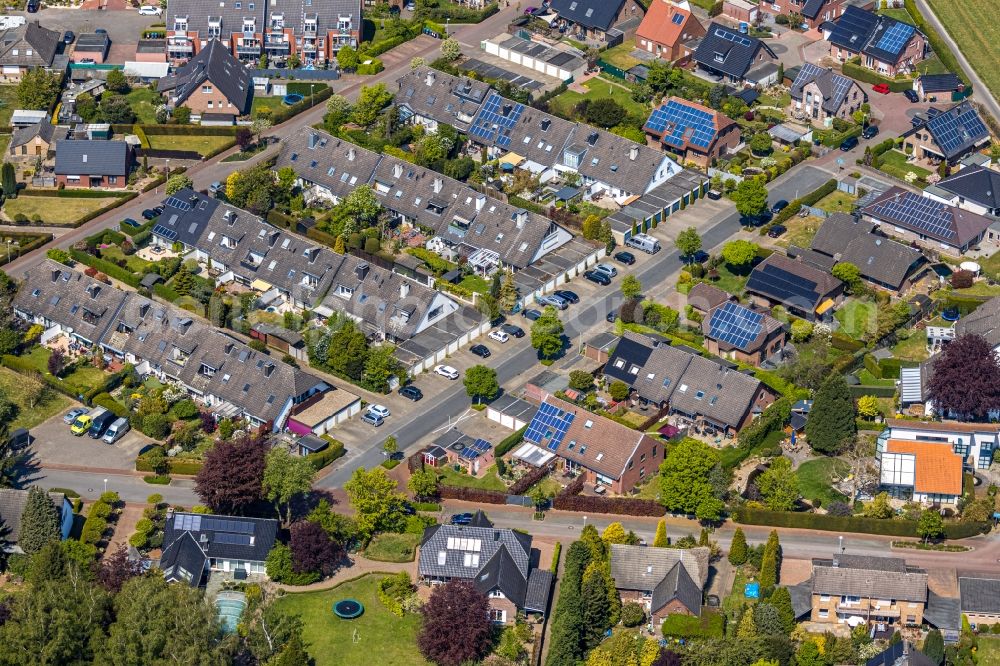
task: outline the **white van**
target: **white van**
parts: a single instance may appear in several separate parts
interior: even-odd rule
[[[144,5],[139,8],[138,13],[139,15],[156,16],[161,16],[163,12],[162,7],[148,5]]]
[[[113,444],[125,434],[130,429],[129,420],[123,417],[115,420],[108,428],[103,437],[103,441],[108,444]]]
[[[649,254],[654,254],[661,249],[659,241],[653,237],[642,232],[631,237],[626,243],[627,246],[640,250]]]

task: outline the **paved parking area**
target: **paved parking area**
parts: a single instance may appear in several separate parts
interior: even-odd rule
[[[63,422],[64,411],[32,429],[33,442],[32,451],[38,465],[67,465],[103,469],[134,470],[134,462],[137,455],[155,441],[132,429],[114,444],[109,445],[85,435],[78,437],[71,433],[68,425]]]
[[[38,13],[28,14],[23,11],[13,11],[6,14],[25,16],[29,21],[38,20],[44,27],[63,32],[71,30],[78,34],[92,32],[99,27],[107,30],[113,46],[115,43],[136,45],[142,31],[154,24],[163,22],[162,17],[148,16],[140,16],[135,9],[97,11],[91,10],[60,8],[47,8]]]

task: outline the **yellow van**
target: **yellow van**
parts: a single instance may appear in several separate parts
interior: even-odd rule
[[[88,414],[84,414],[77,417],[73,422],[70,429],[72,433],[77,436],[81,436],[88,432],[92,423],[92,417]]]

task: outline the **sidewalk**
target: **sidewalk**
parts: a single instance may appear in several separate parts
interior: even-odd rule
[[[381,562],[367,559],[360,555],[354,555],[351,564],[340,569],[330,578],[305,586],[295,586],[273,583],[274,587],[290,593],[320,591],[330,589],[339,585],[344,582],[371,573],[380,573],[391,574],[403,571],[410,573],[412,577],[416,578],[416,561],[401,563]]]

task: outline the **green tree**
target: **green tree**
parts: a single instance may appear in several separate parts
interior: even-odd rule
[[[17,191],[17,183],[15,171],[13,164],[9,162],[4,162],[2,168],[0,168],[0,179],[2,179],[2,187],[3,197],[10,198],[16,197]]]
[[[339,68],[346,71],[352,71],[356,70],[360,63],[360,59],[356,50],[349,45],[345,45],[338,50],[336,58]]]
[[[702,240],[695,227],[692,226],[685,229],[678,234],[675,240],[675,245],[683,258],[690,262],[702,248]]]
[[[136,116],[128,99],[123,95],[117,93],[107,92],[102,95],[99,107],[99,116],[102,121],[114,124],[125,124],[135,122]]]
[[[766,543],[764,549],[760,571],[759,581],[762,589],[766,590],[772,587],[778,583],[779,579],[781,556],[781,549],[778,535],[776,530],[772,530]]]
[[[475,400],[478,405],[482,399],[489,401],[496,397],[500,391],[496,370],[480,364],[468,368],[464,375],[463,381],[468,396]]]
[[[745,563],[748,557],[748,547],[744,532],[741,528],[737,527],[734,533],[731,543],[728,555],[728,561],[735,566],[739,566]]]
[[[569,387],[580,392],[586,392],[592,390],[594,387],[594,378],[592,374],[588,372],[580,370],[576,370],[570,372],[569,379]]]
[[[767,132],[756,132],[751,138],[749,144],[750,149],[754,154],[761,155],[771,152],[772,146],[772,140]]]
[[[398,442],[394,436],[391,435],[384,440],[382,448],[384,454],[391,459],[398,451]]]
[[[190,124],[191,113],[191,109],[185,106],[181,106],[175,108],[172,112],[173,119],[180,125],[186,125]]]
[[[564,347],[562,338],[564,330],[563,324],[559,318],[557,312],[553,306],[545,307],[541,316],[531,325],[531,343],[533,348],[537,350],[541,357],[547,359],[556,355]]]
[[[793,342],[799,343],[807,341],[812,335],[814,327],[812,323],[803,319],[795,319],[791,325],[791,337]]]
[[[607,544],[625,544],[628,540],[628,535],[621,523],[616,521],[611,523],[607,526],[602,534],[602,540]]]
[[[115,69],[108,71],[106,78],[106,86],[108,90],[118,93],[124,94],[129,92],[130,88],[129,83],[125,75],[123,70]]]
[[[615,246],[615,241],[610,222],[605,218],[601,223],[599,236],[598,237],[598,241],[604,243],[606,251],[609,255],[614,250]]]
[[[895,512],[891,505],[889,496],[887,492],[880,492],[869,502],[864,505],[863,514],[865,517],[882,520],[891,518]]]
[[[518,297],[518,293],[512,271],[505,274],[498,299],[498,304],[503,312],[512,312],[517,303]]]
[[[937,629],[932,629],[928,634],[923,643],[921,650],[926,657],[939,666],[943,663],[945,652],[944,642],[942,633]]]
[[[795,616],[790,593],[786,587],[777,587],[772,594],[768,601],[776,609],[786,635],[791,633],[795,626]]]
[[[744,217],[755,217],[764,211],[767,205],[767,190],[764,183],[754,178],[748,178],[741,181],[731,196],[739,213]]]
[[[354,107],[352,117],[354,122],[363,127],[370,127],[375,121],[382,109],[389,105],[392,100],[392,95],[382,82],[375,85],[362,87],[357,102]]]
[[[315,470],[310,461],[302,456],[294,456],[284,446],[275,446],[267,452],[263,481],[264,496],[274,504],[280,515],[281,508],[284,507],[285,524],[290,524],[292,520],[291,509],[295,499],[309,493]]]
[[[407,487],[416,498],[427,498],[436,497],[438,493],[439,485],[437,474],[431,469],[427,468],[414,472],[410,477],[407,483]]]
[[[767,470],[758,477],[757,484],[766,505],[771,511],[789,511],[793,509],[799,497],[799,485],[797,475],[792,469],[791,461],[784,457],[778,457],[772,461]]]
[[[335,253],[342,255],[346,254],[346,250],[345,243],[343,235],[337,235],[333,249]]]
[[[20,531],[18,543],[24,552],[30,555],[38,552],[48,543],[59,540],[61,535],[60,528],[59,514],[53,502],[46,492],[40,486],[32,486],[29,490],[25,507],[20,518]]]
[[[759,248],[756,244],[749,241],[740,239],[728,242],[722,247],[722,258],[731,266],[738,268],[743,268],[749,266],[756,257]]]
[[[666,523],[664,519],[660,519],[658,522],[653,542],[653,547],[669,547],[669,543],[667,535]]]
[[[362,539],[367,540],[376,533],[391,528],[399,523],[404,502],[404,496],[397,491],[397,483],[388,477],[384,468],[378,466],[369,471],[362,468],[356,469],[351,479],[343,486],[355,511],[358,533]]]
[[[859,268],[854,263],[843,261],[836,264],[831,271],[832,275],[846,284],[847,288],[852,292],[856,291],[861,282],[861,273]]]
[[[813,406],[805,428],[808,441],[813,450],[823,454],[830,455],[837,453],[856,436],[855,410],[853,398],[843,376],[839,373],[834,373],[824,382],[816,393]]]
[[[41,67],[35,67],[27,70],[22,74],[16,90],[17,108],[33,110],[48,110],[54,103],[61,87],[61,74],[55,71],[50,72]]]
[[[589,240],[597,240],[600,235],[601,223],[602,221],[600,217],[594,214],[590,214],[584,221],[582,225],[582,235]]]
[[[593,647],[600,643],[604,633],[611,626],[608,593],[605,578],[602,574],[599,562],[591,562],[583,577],[581,592],[581,604],[583,624],[585,631],[585,644],[589,647]]]
[[[626,399],[630,395],[631,390],[628,384],[620,380],[615,380],[610,385],[608,391],[613,400],[620,402]]]
[[[443,40],[440,46],[442,60],[443,59],[448,62],[454,61],[461,56],[461,46],[458,41],[458,40],[453,37],[448,37],[447,39]]]
[[[858,398],[857,403],[857,409],[858,415],[865,419],[871,420],[882,415],[882,411],[877,398],[872,395],[863,395]]]
[[[171,195],[185,188],[193,188],[193,181],[186,175],[178,173],[178,174],[173,175],[165,182],[165,192],[167,195]]]
[[[387,342],[369,348],[365,359],[361,385],[368,390],[380,393],[388,393],[389,385],[391,378],[400,374],[402,367],[394,353],[395,347]]]
[[[642,294],[643,287],[639,279],[634,274],[628,274],[623,279],[620,287],[624,298],[628,300],[631,300],[636,298]]]
[[[627,114],[625,109],[612,98],[601,98],[593,100],[587,107],[585,115],[588,123],[607,129],[619,124],[625,119]]]
[[[325,126],[329,129],[334,130],[347,121],[352,112],[352,106],[349,100],[341,94],[334,94],[326,101],[326,114],[324,118]]]
[[[756,624],[754,618],[754,609],[752,606],[745,609],[737,627],[736,638],[741,641],[750,641],[757,638],[758,634]]]
[[[175,292],[181,296],[185,296],[189,294],[195,285],[194,277],[186,266],[182,266],[175,275],[172,285]]]
[[[338,207],[339,211],[355,219],[359,228],[367,228],[377,223],[382,210],[381,203],[370,185],[365,184],[357,187],[346,196]]]
[[[696,514],[700,505],[714,499],[711,486],[708,481],[711,470],[718,461],[719,454],[705,443],[691,438],[685,438],[672,448],[660,468],[660,500],[668,510]]]
[[[816,642],[812,640],[806,640],[801,643],[795,655],[796,662],[798,666],[827,666],[827,663]]]
[[[939,538],[944,535],[944,526],[942,518],[939,512],[933,509],[926,509],[921,514],[917,526],[917,534],[925,541]]]

